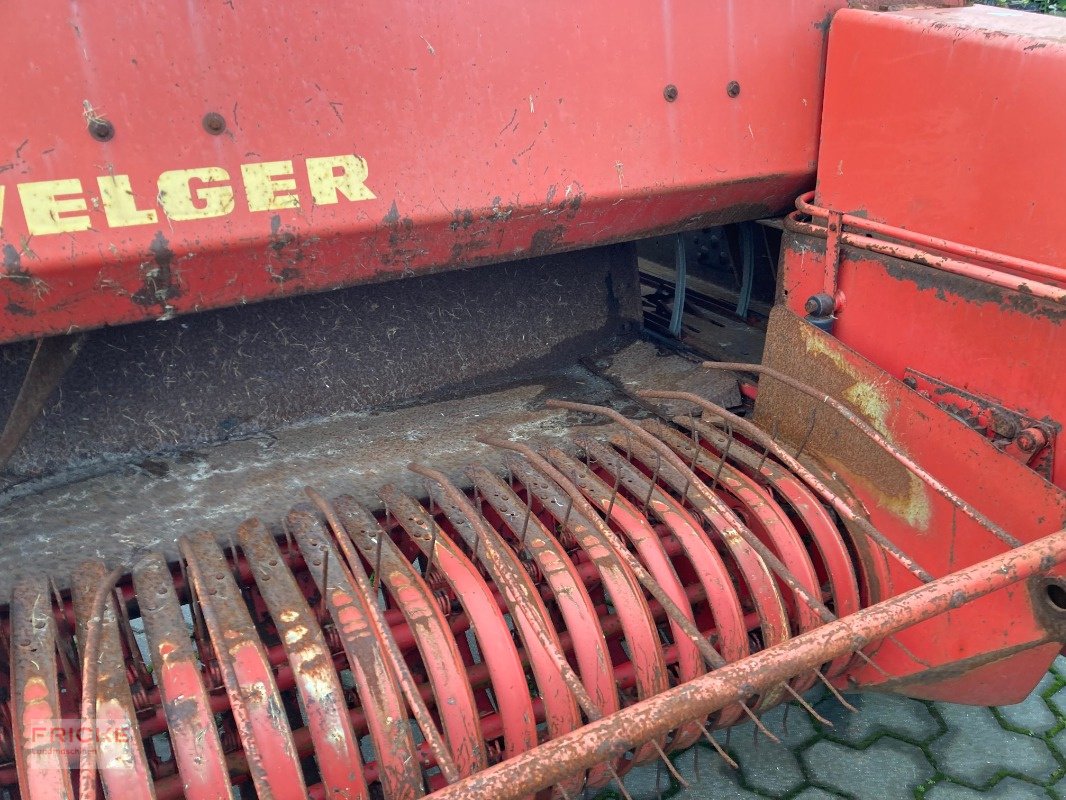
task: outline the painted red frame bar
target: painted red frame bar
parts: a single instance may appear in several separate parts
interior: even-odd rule
[[[15,0],[0,11],[0,65],[13,77],[0,102],[6,124],[0,135],[0,215],[0,342],[142,320],[450,268],[524,257],[780,212],[813,180],[828,20],[845,0],[736,0],[713,4],[684,0],[666,7],[632,0],[609,4],[546,3],[500,7],[467,0],[446,6],[424,0],[379,3],[357,0],[315,5],[257,2],[205,6],[168,1],[111,15],[88,14],[59,0]]]

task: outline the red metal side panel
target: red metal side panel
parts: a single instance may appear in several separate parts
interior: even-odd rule
[[[1066,140],[1066,19],[976,5],[969,8],[911,11],[888,14],[844,10],[834,18],[831,31],[816,204],[954,241],[1054,265],[1066,265],[1066,153],[1060,144]]]
[[[1054,303],[904,261],[845,247],[842,252],[839,285],[848,302],[836,316],[833,335],[900,380],[908,367],[929,374],[960,388],[995,399],[1012,408],[1058,424],[1066,423],[1066,374],[1056,365],[1066,347],[1066,310]],[[783,288],[787,305],[798,314],[804,314],[804,300],[820,290],[825,266],[822,245],[804,237],[786,236],[783,252]],[[1052,482],[1066,487],[1066,458],[1056,457]],[[1058,453],[1066,443],[1066,435],[1058,434]]]
[[[89,4],[18,0],[0,10],[3,130],[0,137],[3,266],[0,270],[0,341],[139,320],[438,269],[520,257],[782,210],[812,178],[820,112],[824,40],[829,16],[844,0],[572,3],[492,4],[477,2],[214,3],[134,2],[117,13]]]

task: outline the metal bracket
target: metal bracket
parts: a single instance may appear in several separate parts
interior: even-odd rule
[[[916,370],[908,368],[904,371],[904,383],[936,403],[941,408],[988,438],[997,449],[1025,464],[1050,481],[1052,475],[1055,437],[1063,429],[1061,424],[1047,418],[1036,418],[1005,406],[986,396],[964,390]]]

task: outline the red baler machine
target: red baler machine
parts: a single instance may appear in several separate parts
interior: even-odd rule
[[[804,692],[869,690],[983,705],[1020,702],[1066,644],[1066,439],[1066,333],[1066,19],[982,6],[832,0],[501,4],[349,1],[323,4],[137,2],[126,4],[11,0],[0,13],[6,81],[0,172],[0,798],[476,798],[574,797],[749,719],[784,701],[808,706]],[[743,267],[736,310],[716,316],[716,342],[758,335],[761,357],[710,345],[692,332],[710,307],[691,258],[692,231],[715,231]],[[652,264],[652,236],[675,254]],[[762,317],[750,295],[769,286]]]

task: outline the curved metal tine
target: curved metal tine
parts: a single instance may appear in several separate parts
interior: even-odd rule
[[[805,603],[816,611],[826,623],[837,618],[822,602],[812,598],[803,587],[793,583],[795,577],[776,556],[768,551],[764,554],[765,545],[757,540],[750,542],[768,564]],[[860,650],[855,652],[856,656],[887,678],[891,675]],[[896,644],[917,663],[927,666],[894,637],[887,637]],[[723,434],[726,438],[726,451],[734,440],[732,428],[727,422]],[[675,417],[671,420],[685,425],[686,417]],[[741,528],[737,529],[746,540],[750,540]],[[698,462],[701,453],[695,452],[694,459]],[[697,479],[694,474],[686,479],[690,482]],[[643,428],[647,428],[649,423],[645,422]],[[825,678],[816,673],[825,683]],[[651,431],[644,431],[652,436]]]
[[[598,414],[614,421],[644,441],[658,453],[665,455],[668,462],[678,473],[685,476],[690,483],[698,488],[704,486],[695,474],[690,471],[686,475],[685,464],[664,442],[613,409],[559,400],[548,400],[548,406]],[[787,568],[763,543],[742,525],[738,524],[736,528],[742,537],[807,605],[816,611],[823,620],[828,622],[837,619],[822,602],[812,597]],[[638,392],[639,396],[660,397],[686,400],[715,413],[730,413],[693,394],[682,392]],[[707,500],[716,506],[722,507],[722,502],[712,491],[705,495]],[[758,428],[745,420],[730,414],[736,421],[752,428],[766,439]],[[883,669],[873,664],[864,653],[861,658],[884,674]],[[733,430],[730,426],[727,447],[732,438]],[[784,683],[788,692],[795,694],[791,687]],[[798,461],[788,458],[799,467]]]
[[[722,759],[733,769],[738,769],[739,765],[723,748],[712,735],[704,723],[701,720],[698,724],[704,737]]]
[[[680,773],[657,742],[652,743],[658,753],[661,761],[666,765],[667,769],[675,780],[684,788],[689,788],[689,784]]]
[[[809,424],[804,436],[798,448],[794,458],[798,460],[802,455],[813,433],[817,419],[817,408],[815,408],[811,411]]]
[[[726,436],[726,446],[723,451],[722,455],[714,475],[712,484],[710,488],[713,493],[716,490],[720,481],[721,473],[728,458],[733,441],[733,432],[731,427],[727,425]],[[698,459],[699,455],[698,450],[695,455],[695,458]]]
[[[737,526],[737,532],[752,548],[756,550],[767,564],[805,604],[817,613],[823,622],[830,622],[838,618],[821,600],[814,597],[780,559],[777,555],[748,530],[741,526]],[[734,440],[732,427],[726,422],[726,443],[723,449],[723,456],[718,464],[715,475],[716,483],[729,454],[731,446]],[[886,675],[885,671],[860,652],[860,658]],[[686,475],[686,483],[691,484],[699,479],[694,472],[690,475]],[[815,675],[824,683],[828,683],[820,671],[815,669]],[[698,463],[702,454],[698,451],[693,454],[693,461]],[[789,688],[789,692],[804,706],[804,701]],[[644,429],[649,435],[654,436],[652,432],[645,423]],[[820,716],[811,709],[810,713],[821,720]],[[679,437],[678,442],[687,441]],[[833,725],[826,721],[831,728]]]
[[[179,552],[178,563],[179,569],[182,579],[182,585],[188,599],[188,604],[190,608],[193,629],[192,634],[198,644],[205,642],[207,634],[205,623],[196,593],[193,591],[184,557]]]
[[[522,544],[525,546],[528,527],[532,512],[532,493],[527,490],[526,493],[526,510],[521,532],[519,538]]]
[[[843,517],[857,526],[870,538],[888,552],[923,583],[931,582],[933,577],[864,518],[857,514],[837,495],[779,445],[770,441],[764,432],[753,423],[737,416],[693,393],[641,390],[635,393],[641,397],[684,400],[696,403],[702,408],[730,423],[754,441],[764,444],[769,443],[770,450],[814,491],[830,504]],[[614,409],[601,409],[601,413],[614,419]],[[546,402],[550,407],[563,401],[550,400]]]
[[[844,708],[853,713],[857,713],[858,709],[844,698],[842,694],[836,688],[823,674],[820,670],[814,670],[821,681],[829,690],[835,698]],[[874,663],[867,661],[872,665]]]
[[[693,442],[694,447],[692,460],[689,466],[689,471],[694,472],[697,459],[702,448],[702,445],[699,431],[694,427],[692,428]],[[686,480],[682,492],[682,503],[684,503],[690,488],[690,479],[686,474]],[[627,437],[629,435],[627,430]]]
[[[507,440],[478,437],[478,441],[491,446],[517,452],[565,491],[578,507],[579,512],[593,523],[595,530],[614,552],[633,572],[642,586],[660,603],[668,615],[696,645],[711,668],[718,668],[725,665],[725,660],[648,573],[643,566],[623,544],[572,482],[542,456],[527,445]],[[740,702],[741,708],[772,741],[780,741],[757,718],[746,703]],[[599,410],[595,405],[586,407]]]
[[[775,369],[761,365],[729,363],[704,362],[701,366],[708,369],[756,372],[760,375],[765,375],[831,407],[839,413],[850,423],[857,427],[881,448],[965,514],[990,532],[1004,543],[1013,548],[1020,546],[1021,542],[961,498],[888,441],[872,426],[841,402],[809,385],[788,376]]]
[[[658,482],[661,470],[662,463],[658,453],[657,454],[656,465],[650,480],[648,492],[643,503],[642,512],[646,517],[648,513],[648,508]],[[616,486],[620,479],[620,475],[616,477]],[[608,511],[608,519],[610,515],[610,511]]]
[[[755,471],[757,475],[761,475],[763,467],[768,455],[770,447],[769,443],[767,443],[763,450],[762,454]],[[775,444],[777,442],[779,427],[779,419],[774,418],[772,426],[771,439]]]
[[[606,514],[607,520],[610,520],[617,500],[617,497],[620,484],[620,477],[616,476],[614,481]],[[587,463],[586,466],[590,466]]]
[[[621,779],[613,767],[608,763],[607,769],[616,785],[618,786],[620,792],[625,800],[634,800],[626,789]]]
[[[381,545],[389,531],[388,527],[383,527],[377,536],[377,542],[374,548],[374,580],[371,582],[376,593],[381,585]],[[385,523],[388,524],[390,513],[389,508],[389,504],[385,502]],[[424,573],[422,577],[429,579],[428,575]],[[427,574],[430,571],[426,570]]]
[[[120,590],[116,587],[114,591],[114,600],[118,612],[116,622],[124,642],[124,646],[129,658],[129,662],[136,674],[138,683],[145,689],[149,689],[154,686],[144,662],[136,637],[133,631],[127,605]]]
[[[838,618],[820,599],[813,597],[781,560],[749,530],[739,523],[736,528],[739,535],[755,550],[771,569],[806,605],[817,613],[823,622],[830,622]],[[642,431],[648,444],[656,449],[670,446],[648,429],[650,422],[646,422],[641,426],[633,426]],[[730,447],[734,440],[732,426],[726,422],[724,455],[728,456]],[[860,651],[855,651],[859,658],[886,676],[889,674]],[[699,478],[694,473],[684,476],[690,485],[700,486]],[[668,456],[672,466],[680,472],[684,473],[678,466],[681,462],[679,457]],[[713,495],[706,498],[720,507],[720,502]],[[677,441],[679,446],[688,440],[678,436]],[[693,459],[698,463],[702,453],[696,452]],[[719,462],[717,469],[720,473],[725,460]],[[666,430],[665,426],[656,423],[657,427]],[[627,424],[635,424],[626,419]]]
[[[481,537],[485,542],[486,560],[492,564],[493,577],[504,591],[504,597],[524,598],[522,589],[502,564],[492,543],[492,539],[483,520],[475,515],[468,498],[441,472],[416,464],[412,464],[407,468],[436,483],[444,496],[465,517],[473,529],[481,529]],[[602,711],[592,699],[564,655],[552,640],[546,629],[546,621],[522,602],[508,603],[508,607],[512,614],[517,611],[525,620],[529,628],[533,630],[539,643],[548,654],[561,674],[566,685],[589,718],[594,720],[603,717]]]
[[[304,492],[324,516],[357,587],[364,596],[367,612],[378,631],[379,640],[385,645],[385,652],[395,671],[402,691],[423,735],[431,750],[439,768],[448,783],[459,781],[459,771],[419,691],[408,666],[376,599],[376,594],[371,594],[370,581],[348,534],[336,511],[327,499],[313,488],[308,486]],[[378,538],[388,534],[382,529]]]
[[[92,731],[96,730],[97,679],[100,659],[98,653],[102,636],[105,606],[111,596],[111,591],[126,570],[120,565],[108,573],[99,586],[94,596],[88,621],[88,632],[82,657],[81,718],[83,728]],[[79,800],[95,800],[97,784],[95,736],[88,736],[81,742],[79,750]]]
[[[801,706],[810,715],[823,724],[831,728],[834,727],[833,723],[815,710],[807,701],[786,682],[784,685],[789,693]]]
[[[51,601],[54,605],[54,611],[53,615],[57,621],[57,629],[60,635],[56,637],[56,650],[64,678],[64,682],[70,691],[80,691],[80,686],[75,680],[80,673],[74,665],[77,657],[72,644],[75,640],[74,633],[71,629],[64,610],[65,606],[60,591],[50,576],[47,580],[51,594]],[[6,653],[9,649],[7,637],[0,633],[0,650]]]

